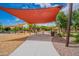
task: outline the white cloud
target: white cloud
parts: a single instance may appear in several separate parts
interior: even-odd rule
[[[74,5],[73,3],[73,10],[79,9],[79,3],[75,3]]]
[[[36,5],[40,5],[41,8],[47,7],[45,8],[50,7],[53,6],[49,3],[35,3]]]
[[[26,7],[22,7],[22,9],[26,9]]]
[[[54,22],[49,22],[49,23],[37,24],[35,25],[44,26],[56,26],[56,23]]]
[[[69,5],[67,3],[67,6],[60,11],[63,11],[66,15],[68,12]],[[73,10],[75,10],[79,9],[79,3],[74,3],[73,6]]]
[[[23,6],[22,9],[24,9],[28,8],[28,6]]]
[[[51,7],[53,6],[49,3],[45,3],[45,6],[47,7]]]
[[[16,18],[15,21],[17,21],[17,22],[21,20],[18,18]]]
[[[52,6],[54,7],[58,6],[60,5],[56,4],[54,5]]]

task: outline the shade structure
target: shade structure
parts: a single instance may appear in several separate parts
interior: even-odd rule
[[[13,15],[21,19],[30,24],[44,23],[52,22],[56,20],[56,17],[58,13],[62,7],[63,6],[58,6],[54,7],[46,8],[32,9],[20,9],[8,8],[0,7],[0,11],[1,10],[8,12],[8,13]]]

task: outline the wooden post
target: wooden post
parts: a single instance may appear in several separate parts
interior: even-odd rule
[[[71,26],[71,22],[72,18],[72,10],[73,4],[71,3],[69,3],[69,9],[68,14],[69,12],[68,16],[68,20],[67,31],[66,43],[66,47],[70,46],[69,45],[70,33],[71,28],[70,30]]]

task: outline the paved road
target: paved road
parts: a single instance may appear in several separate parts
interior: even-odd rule
[[[11,54],[9,55],[12,56],[59,56],[59,55],[55,49],[52,42],[51,43],[51,38],[49,34],[44,34],[46,35],[40,34],[42,35],[33,35],[31,36],[20,46]]]

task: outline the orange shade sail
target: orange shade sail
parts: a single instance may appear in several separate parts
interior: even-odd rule
[[[8,8],[0,7],[0,11],[1,10],[8,12],[8,13],[13,15],[23,20],[28,23],[33,24],[42,23],[46,23],[51,22],[56,20],[56,17],[58,13],[62,7],[61,6],[57,6],[57,7],[46,8],[32,9],[20,9]]]

